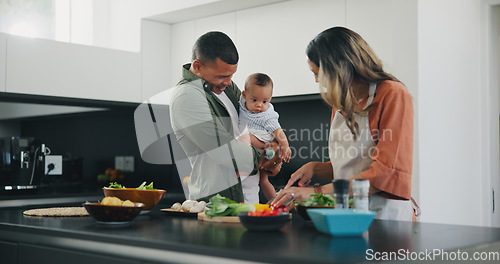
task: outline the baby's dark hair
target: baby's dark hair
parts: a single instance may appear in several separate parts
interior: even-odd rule
[[[261,73],[254,73],[247,77],[247,79],[245,83],[245,90],[252,83],[262,87],[267,86],[269,83],[271,86],[271,88],[273,88],[273,84],[272,80],[267,74]]]

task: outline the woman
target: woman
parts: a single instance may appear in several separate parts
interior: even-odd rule
[[[340,27],[333,27],[317,35],[309,44],[307,48],[308,64],[320,86],[322,98],[332,107],[332,115],[329,139],[329,162],[309,162],[294,173],[283,190],[279,192],[273,203],[274,207],[281,205],[291,200],[306,200],[314,193],[333,194],[333,184],[306,188],[313,176],[329,180],[336,179],[366,179],[370,180],[370,210],[377,211],[377,219],[406,220],[411,221],[413,216],[411,197],[411,186],[413,139],[413,108],[412,99],[405,86],[389,73],[384,72],[381,61],[360,35],[346,28]],[[290,187],[298,180],[298,187]]]

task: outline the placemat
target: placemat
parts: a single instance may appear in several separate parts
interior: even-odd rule
[[[58,216],[56,217],[67,216],[87,216],[89,215],[87,211],[84,207],[55,207],[53,208],[49,208],[33,209],[24,211],[23,214],[29,216],[44,216],[51,217]]]

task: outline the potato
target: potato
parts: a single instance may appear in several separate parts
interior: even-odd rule
[[[132,201],[128,200],[125,201],[120,205],[125,206],[134,207],[135,205]]]
[[[122,200],[116,197],[106,197],[102,200],[101,204],[103,205],[120,206],[122,205]]]

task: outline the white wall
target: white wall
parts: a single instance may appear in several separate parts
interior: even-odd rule
[[[146,17],[181,9],[217,1],[215,0],[151,0],[144,1],[124,0],[94,0],[94,5],[107,5],[100,2],[109,2],[109,22],[102,25],[109,26],[109,30],[108,40],[95,40],[101,42],[108,42],[109,48],[139,52],[141,50],[140,46],[141,32],[141,19]],[[101,36],[102,39],[107,36]]]
[[[94,25],[93,21],[94,15],[93,16],[94,7],[92,1],[82,0],[71,0],[71,5],[70,16],[71,20],[69,24],[71,25],[70,29],[71,29],[69,42],[87,45],[93,45],[94,41],[93,37],[94,33],[93,31]]]
[[[423,213],[420,221],[472,225],[483,225],[486,207],[482,204],[482,183],[484,175],[481,175],[481,129],[480,116],[481,102],[480,59],[481,55],[480,38],[480,0],[420,0],[418,4],[418,81],[420,152],[420,199]]]
[[[482,137],[482,173],[485,177],[482,185],[483,199],[482,203],[486,209],[496,207],[490,219],[485,218],[483,222],[487,225],[490,220],[492,226],[500,227],[500,207],[497,205],[500,200],[500,144],[499,136],[500,124],[499,120],[500,112],[500,40],[500,0],[495,0],[491,1],[484,1],[482,8],[482,48],[483,50],[481,75],[482,85],[482,111],[481,118],[483,130]],[[493,200],[498,201],[493,204]]]
[[[496,6],[492,7],[492,20],[487,22],[492,24],[491,39],[491,52],[489,58],[491,58],[490,70],[490,86],[489,86],[491,93],[490,100],[494,102],[489,104],[492,106],[488,109],[492,113],[489,118],[490,122],[490,133],[489,137],[491,140],[487,146],[491,146],[490,151],[491,160],[489,165],[492,184],[495,187],[494,200],[497,201],[495,210],[491,220],[493,226],[500,227],[500,206],[498,206],[498,201],[500,201],[500,154],[499,150],[500,146],[500,95],[500,19],[500,1],[495,1]],[[491,188],[486,188],[485,192],[489,192]]]
[[[6,76],[5,78],[6,70],[6,53],[7,41],[6,34],[0,33],[0,92],[5,92],[6,90]]]

